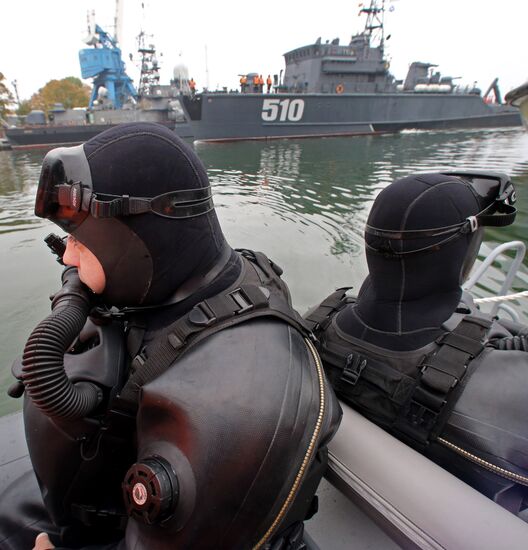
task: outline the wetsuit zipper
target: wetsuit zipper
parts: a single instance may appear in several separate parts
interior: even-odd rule
[[[323,370],[321,364],[317,351],[311,342],[305,338],[305,340],[314,358],[318,377],[320,396],[320,403],[318,416],[311,439],[304,457],[291,489],[277,516],[269,528],[261,539],[253,548],[253,550],[259,550],[269,539],[286,514],[290,505],[298,491],[301,482],[310,460],[313,454],[322,425],[326,401]]]

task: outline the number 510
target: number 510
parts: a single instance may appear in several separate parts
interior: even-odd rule
[[[276,121],[278,117],[280,121],[288,121],[295,122],[302,119],[304,108],[304,100],[300,99],[264,99],[262,110],[262,120],[269,122]]]

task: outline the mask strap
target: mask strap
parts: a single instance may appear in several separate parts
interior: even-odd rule
[[[77,211],[87,211],[95,218],[108,218],[141,214],[146,213],[152,213],[162,217],[174,219],[185,219],[205,214],[214,208],[210,186],[198,189],[189,189],[169,192],[152,198],[136,197],[92,193],[89,188],[84,187],[79,183],[57,185],[57,200],[60,205],[69,207]]]
[[[504,227],[510,225],[514,222],[517,212],[516,207],[501,202],[497,204],[497,210],[492,214],[482,214],[477,216],[480,226],[499,227]]]

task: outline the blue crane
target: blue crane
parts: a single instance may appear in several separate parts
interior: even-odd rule
[[[107,99],[115,109],[120,109],[130,98],[137,99],[137,93],[130,77],[126,74],[125,65],[121,57],[121,51],[115,39],[102,29],[99,25],[95,25],[95,32],[89,43],[94,47],[80,50],[79,55],[82,79],[93,78],[93,85],[89,105],[91,109],[98,96],[99,90],[103,86],[107,91]]]

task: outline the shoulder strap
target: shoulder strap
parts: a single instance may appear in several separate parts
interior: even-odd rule
[[[265,316],[273,316],[293,326],[303,334],[307,336],[311,334],[300,316],[291,306],[285,296],[281,298],[280,293],[271,288],[270,281],[277,279],[281,282],[273,264],[261,253],[255,253],[257,265],[265,268],[264,274],[256,268],[247,255],[243,254],[247,261],[245,278],[240,285],[231,287],[221,293],[196,304],[191,311],[170,325],[165,333],[154,342],[146,359],[136,357],[132,365],[132,373],[123,388],[118,400],[120,408],[132,413],[137,410],[139,392],[142,386],[161,375],[178,357],[205,338],[221,330],[252,319]]]
[[[309,328],[313,331],[324,330],[330,322],[332,318],[332,314],[346,304],[345,299],[346,293],[351,287],[343,287],[338,289],[330,295],[305,317],[305,320]]]
[[[393,429],[400,438],[414,446],[424,448],[439,435],[463,388],[461,383],[467,372],[469,363],[481,353],[485,346],[486,335],[491,325],[491,318],[466,315],[453,331],[445,333],[436,340],[440,347],[435,353],[425,358],[421,366],[421,371],[416,384],[394,425]]]

